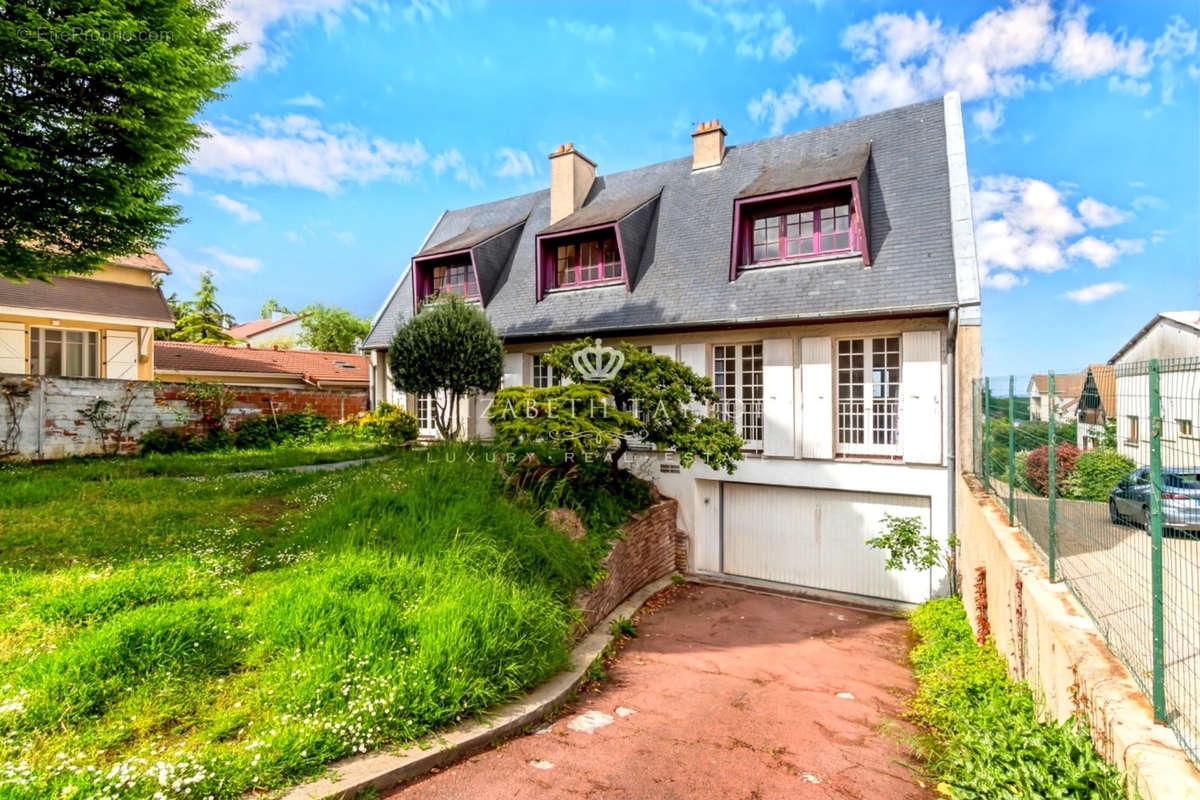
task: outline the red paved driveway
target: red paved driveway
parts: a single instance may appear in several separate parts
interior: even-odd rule
[[[902,740],[911,731],[897,718],[914,684],[905,662],[907,625],[903,620],[850,609],[729,589],[688,585],[653,600],[639,620],[639,637],[629,642],[609,671],[608,681],[585,694],[547,729],[516,739],[389,795],[393,800],[505,798],[860,798],[895,800],[933,797],[918,785]]]

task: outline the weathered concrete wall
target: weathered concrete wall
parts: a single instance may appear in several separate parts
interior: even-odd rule
[[[101,438],[81,412],[98,398],[109,399],[113,413],[128,404],[127,420],[135,424],[121,437],[119,450],[131,453],[143,432],[156,427],[196,429],[197,420],[182,398],[183,384],[80,378],[60,378],[0,375],[0,457],[46,460],[104,452]],[[239,420],[248,416],[311,409],[336,420],[367,409],[366,390],[343,392],[278,388],[274,389],[235,389],[237,398],[225,424],[235,428]]]
[[[1148,800],[1200,800],[1200,774],[1184,753],[1170,729],[1154,722],[1152,707],[1124,665],[1107,646],[1090,617],[1064,584],[1050,582],[1046,566],[1019,529],[1008,526],[1005,512],[974,478],[959,479],[959,564],[964,604],[977,634],[991,635],[1015,679],[1025,679],[1041,699],[1045,713],[1060,721],[1078,713],[1087,716],[1098,751],[1127,774],[1130,794]]]
[[[675,523],[677,508],[675,500],[667,499],[655,504],[622,526],[623,538],[616,541],[603,563],[608,575],[597,584],[576,594],[574,607],[583,613],[583,627],[579,634],[585,634],[598,622],[603,619],[626,598],[645,585],[674,571],[676,567],[677,532]]]

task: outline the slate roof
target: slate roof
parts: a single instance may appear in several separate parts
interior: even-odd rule
[[[632,291],[622,284],[550,293],[536,302],[535,238],[549,226],[549,190],[445,212],[428,239],[441,243],[472,229],[482,230],[528,219],[484,306],[499,333],[507,339],[531,339],[773,321],[792,321],[947,310],[957,304],[943,99],[937,99],[819,128],[729,147],[721,166],[693,172],[691,156],[597,178],[584,208],[628,208],[662,188],[656,204],[636,222],[643,239],[639,254],[627,254]],[[781,176],[789,168],[804,174],[804,163],[841,173],[858,162],[869,147],[869,165],[864,193],[872,266],[843,258],[744,271],[729,281],[733,205],[736,197],[765,175]],[[407,277],[390,299],[364,343],[365,348],[386,347],[399,322],[412,314],[412,286]]]
[[[160,290],[156,287],[134,285],[103,280],[78,277],[53,277],[50,282],[36,280],[20,283],[0,278],[0,305],[39,311],[70,313],[137,319],[157,323],[162,327],[173,327],[174,318]]]
[[[367,386],[369,382],[369,368],[366,358],[357,354],[263,348],[182,342],[155,341],[154,346],[156,372],[171,372],[264,373],[297,378],[311,384],[335,383]]]

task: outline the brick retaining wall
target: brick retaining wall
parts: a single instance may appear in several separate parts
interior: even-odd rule
[[[625,538],[616,541],[603,563],[608,575],[597,584],[576,594],[573,605],[583,613],[583,634],[602,620],[627,597],[647,584],[676,570],[677,557],[676,500],[664,499],[632,519],[621,528]]]

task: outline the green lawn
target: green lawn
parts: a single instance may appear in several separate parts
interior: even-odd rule
[[[561,669],[566,664],[571,592],[595,579],[604,525],[595,524],[588,541],[573,542],[546,526],[530,502],[509,499],[487,458],[465,459],[463,450],[404,451],[385,462],[328,473],[279,472],[239,477],[216,473],[272,466],[272,454],[168,457],[11,468],[0,471],[0,797],[238,798],[249,790],[282,786],[318,771],[335,758],[420,736],[515,696]],[[276,465],[320,456],[275,452]]]

